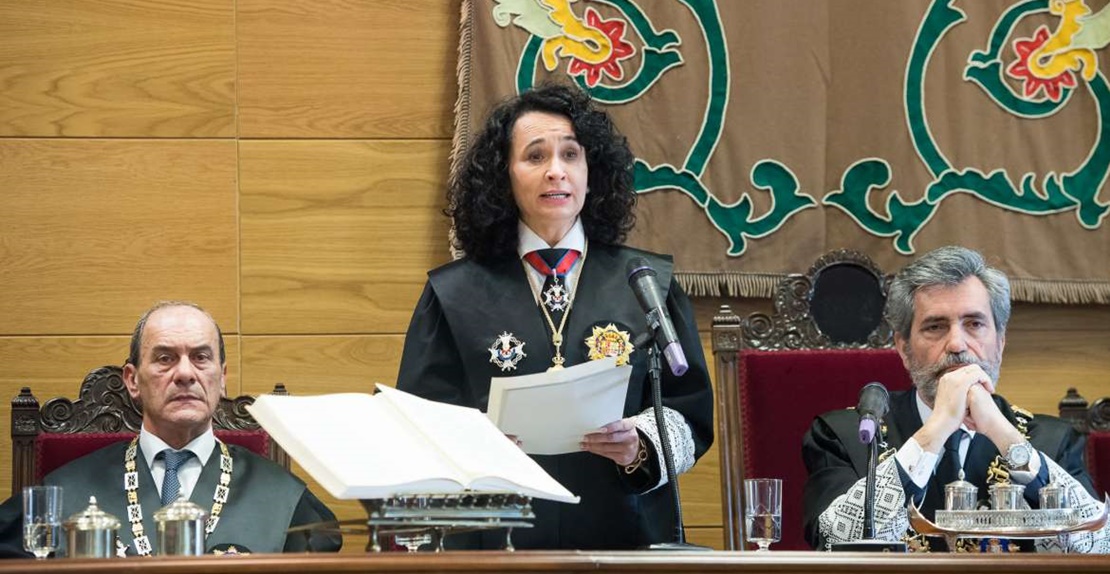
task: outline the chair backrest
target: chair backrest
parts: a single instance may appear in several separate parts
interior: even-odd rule
[[[742,348],[764,350],[805,349],[886,348],[893,347],[893,332],[883,316],[890,280],[867,255],[851,250],[839,249],[820,257],[805,274],[790,274],[779,282],[773,296],[774,314],[754,313],[741,321],[738,317],[734,320],[739,326],[737,344]]]
[[[1100,398],[1090,405],[1074,388],[1069,388],[1059,404],[1059,417],[1070,421],[1077,430],[1087,434],[1087,443],[1085,453],[1085,462],[1097,495],[1110,492],[1110,397]]]
[[[131,439],[142,426],[142,408],[133,402],[123,382],[121,367],[106,366],[92,370],[81,383],[77,400],[61,397],[49,399],[41,406],[28,387],[23,387],[19,395],[12,399],[11,431],[13,460],[12,473],[12,495],[18,494],[24,486],[39,484],[48,473],[68,462],[112,443]],[[228,443],[242,446],[270,459],[288,469],[290,465],[289,457],[254,420],[245,408],[255,400],[249,395],[231,399],[222,397],[213,418],[215,435]],[[283,384],[277,384],[273,394],[288,394]]]
[[[783,478],[783,539],[776,547],[785,550],[809,548],[802,530],[802,493],[807,474],[801,456],[802,438],[816,415],[832,410],[854,406],[860,389],[869,382],[880,381],[890,390],[910,389],[911,381],[893,345],[892,331],[882,316],[889,280],[865,254],[841,249],[819,258],[806,275],[789,275],[777,285],[773,314],[755,313],[742,319],[724,305],[712,325],[712,342],[716,365],[723,518],[726,549],[743,549],[743,479],[749,477]]]

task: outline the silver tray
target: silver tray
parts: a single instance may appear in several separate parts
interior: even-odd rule
[[[337,532],[345,534],[369,534],[367,552],[381,552],[382,537],[426,538],[436,552],[443,551],[443,540],[450,535],[481,530],[506,529],[504,549],[512,551],[511,533],[514,528],[531,528],[534,515],[531,505],[531,497],[512,492],[466,492],[449,494],[408,494],[379,499],[359,500],[367,514],[367,519],[326,522],[292,528],[289,532],[310,530]],[[408,547],[413,552],[420,545]]]
[[[971,511],[936,511],[936,523],[930,521],[921,514],[918,508],[911,503],[907,508],[911,525],[916,532],[928,536],[945,537],[950,549],[955,549],[957,538],[981,538],[990,537],[1013,538],[1050,538],[1073,532],[1100,530],[1106,524],[1110,507],[1110,496],[1105,496],[1101,513],[1084,522],[1074,509],[996,511],[991,510]]]
[[[993,533],[1010,538],[1038,537],[1023,535],[1029,532],[1044,532],[1061,533],[1081,525],[1079,514],[1073,509],[1035,510],[1017,510],[936,511],[935,522],[937,527],[946,530],[966,533],[980,537],[979,532]]]

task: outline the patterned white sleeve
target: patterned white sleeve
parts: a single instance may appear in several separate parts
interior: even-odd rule
[[[691,430],[683,415],[677,411],[667,407],[663,407],[665,425],[674,460],[675,470],[679,475],[690,469],[695,461],[695,448]],[[656,458],[660,479],[648,492],[668,483],[668,478],[664,462],[662,458],[663,454],[662,442],[658,431],[654,409],[649,408],[633,417],[636,428],[650,440],[658,456]]]
[[[1104,504],[1090,495],[1085,488],[1066,471],[1046,455],[1042,458],[1048,463],[1050,482],[1064,488],[1070,508],[1077,509],[1080,516],[1080,521],[1084,522],[1102,513]],[[1110,553],[1110,522],[1101,529],[1093,532],[1083,532],[1070,534],[1063,537],[1067,542],[1067,551],[1078,553]],[[1063,548],[1058,538],[1038,539],[1036,543],[1038,552],[1062,552]]]
[[[905,495],[894,457],[890,457],[876,466],[876,494],[874,514],[875,524],[875,538],[880,540],[897,541],[901,540],[909,528],[909,522]],[[866,487],[866,478],[861,478],[854,483],[846,493],[836,498],[819,516],[819,529],[828,550],[832,543],[854,541],[862,538],[864,522],[864,503]]]

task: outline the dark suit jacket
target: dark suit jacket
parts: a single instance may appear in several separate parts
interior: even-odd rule
[[[513,258],[493,265],[482,265],[465,258],[433,270],[407,332],[397,388],[433,400],[486,410],[491,377],[537,373],[549,368],[554,351],[550,331],[534,300],[520,259]],[[644,256],[658,273],[659,284],[667,290],[667,305],[690,365],[688,373],[676,378],[664,367],[662,392],[664,405],[683,414],[692,431],[696,457],[704,453],[712,441],[712,392],[690,301],[671,278],[671,259],[630,248],[590,244],[564,334],[563,354],[569,367],[588,360],[585,341],[595,326],[613,325],[634,337],[647,329],[645,317],[623,275],[629,258]],[[674,511],[669,487],[643,492],[657,481],[631,482],[611,460],[587,452],[533,457],[548,473],[582,499],[578,506],[535,499],[536,527],[513,531],[513,543],[520,548],[630,548],[674,539]],[[651,405],[646,352],[638,349],[631,355],[632,372],[624,410],[625,417],[640,413]],[[525,356],[513,371],[504,372],[490,361],[490,346],[501,332],[508,332],[525,343]],[[503,533],[490,533],[481,543],[471,541],[464,544],[499,548],[503,542]]]
[[[818,518],[838,496],[843,494],[858,481],[866,477],[868,448],[858,441],[859,415],[852,409],[828,412],[817,417],[803,440],[803,457],[809,473],[803,500],[806,538],[814,548],[823,548],[826,541],[819,530]],[[1085,437],[1074,430],[1070,424],[1053,416],[1037,415],[1028,422],[1028,433],[1032,445],[1062,467],[1093,495],[1094,489],[1083,461]],[[885,438],[888,448],[899,449],[923,425],[914,398],[916,390],[890,392],[890,409],[884,420],[887,430]],[[978,432],[971,442],[964,464],[966,480],[978,486],[980,499],[987,495],[986,477],[988,468],[999,452],[987,437]],[[923,514],[931,519],[935,510],[943,507],[943,484],[934,476],[928,484],[922,508]],[[1014,410],[1004,398],[995,395],[994,399],[1002,412],[1011,422],[1015,422]]]

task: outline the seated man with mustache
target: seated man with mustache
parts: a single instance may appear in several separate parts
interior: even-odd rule
[[[192,303],[162,302],[149,309],[139,320],[131,337],[129,358],[121,376],[133,401],[143,407],[142,431],[131,441],[112,444],[71,462],[44,477],[44,484],[63,486],[63,515],[78,513],[88,505],[90,496],[95,496],[100,509],[120,519],[117,555],[157,555],[155,512],[182,496],[206,511],[205,548],[210,553],[256,553],[336,551],[341,547],[340,535],[287,533],[290,527],[335,520],[334,514],[296,477],[278,465],[239,446],[224,443],[213,435],[212,418],[226,387],[226,355],[222,332],[208,313]],[[20,549],[21,497],[15,496],[0,507],[0,556],[31,556]],[[66,554],[64,539],[57,555]]]
[[[944,484],[963,478],[977,486],[982,509],[991,483],[1007,481],[1025,486],[1024,499],[1032,509],[1039,506],[1039,489],[1049,483],[1065,488],[1069,507],[1078,509],[1084,521],[1102,512],[1083,462],[1085,438],[1057,417],[1030,414],[995,395],[1010,309],[1010,285],[1003,272],[987,266],[979,252],[952,246],[933,250],[898,273],[891,285],[885,313],[895,333],[895,345],[914,383],[914,390],[890,393],[890,412],[884,417],[880,461],[876,470],[875,539],[907,542],[912,550],[946,550],[944,539],[919,536],[910,529],[906,506],[911,499],[931,521],[936,510],[944,508]],[[817,416],[803,441],[803,457],[809,473],[804,496],[806,539],[817,550],[862,538],[867,449],[858,439],[859,414],[849,409]],[[1110,552],[1110,527],[1094,532],[1075,533],[1065,537],[1069,552]],[[995,541],[1013,550],[1062,550],[1057,539]],[[962,550],[979,551],[980,547],[974,540],[961,540]]]

